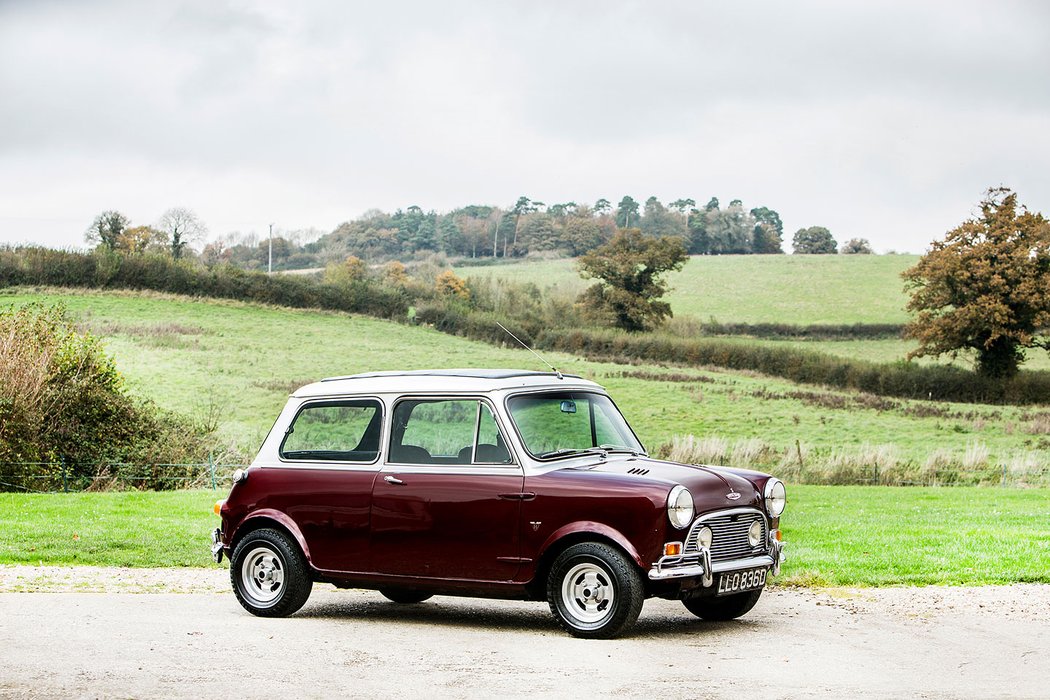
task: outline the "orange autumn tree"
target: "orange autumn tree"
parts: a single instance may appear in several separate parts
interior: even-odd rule
[[[920,344],[908,357],[947,354],[955,358],[960,352],[974,351],[978,373],[996,378],[1015,375],[1028,347],[1050,349],[1050,223],[1041,213],[1032,213],[1017,204],[1017,195],[1007,188],[990,188],[981,204],[981,214],[946,233],[944,240],[934,242],[929,252],[913,267],[902,273],[911,296],[907,308],[918,315],[905,327],[905,337],[918,340]]]

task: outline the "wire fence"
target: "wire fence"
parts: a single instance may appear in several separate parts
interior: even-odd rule
[[[0,491],[36,493],[69,493],[98,491],[191,489],[210,488],[214,490],[230,485],[234,471],[248,465],[225,463],[210,459],[205,462],[177,463],[131,463],[116,461],[84,462],[68,462],[64,460],[37,462],[0,462]]]

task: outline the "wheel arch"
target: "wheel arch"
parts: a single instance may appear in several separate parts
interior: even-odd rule
[[[644,575],[647,565],[635,548],[623,534],[608,526],[593,522],[579,522],[567,525],[552,533],[542,547],[536,566],[533,579],[529,586],[531,595],[543,599],[546,593],[547,578],[554,561],[566,549],[576,544],[586,542],[598,542],[610,545],[616,548],[638,567],[639,571]]]
[[[285,514],[279,511],[266,509],[253,512],[241,521],[234,532],[230,540],[229,550],[231,555],[244,537],[257,530],[271,528],[279,531],[290,537],[298,546],[304,557],[308,566],[313,568],[310,552],[305,539],[295,522]]]

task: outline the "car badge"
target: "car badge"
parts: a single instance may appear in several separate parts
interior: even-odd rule
[[[733,501],[740,500],[741,494],[732,490],[726,494],[726,498]]]

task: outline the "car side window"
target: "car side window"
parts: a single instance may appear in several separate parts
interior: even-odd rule
[[[330,401],[308,404],[302,408],[287,431],[280,448],[280,457],[286,460],[368,462],[373,462],[378,458],[382,423],[382,411],[379,401],[366,399],[362,400]]]
[[[395,406],[392,417],[390,461],[397,463],[428,465],[506,464],[511,462],[509,450],[492,413],[487,405],[476,399],[409,400],[402,400]]]
[[[474,459],[474,463],[483,464],[507,464],[511,462],[510,454],[505,440],[488,405],[480,403]]]

